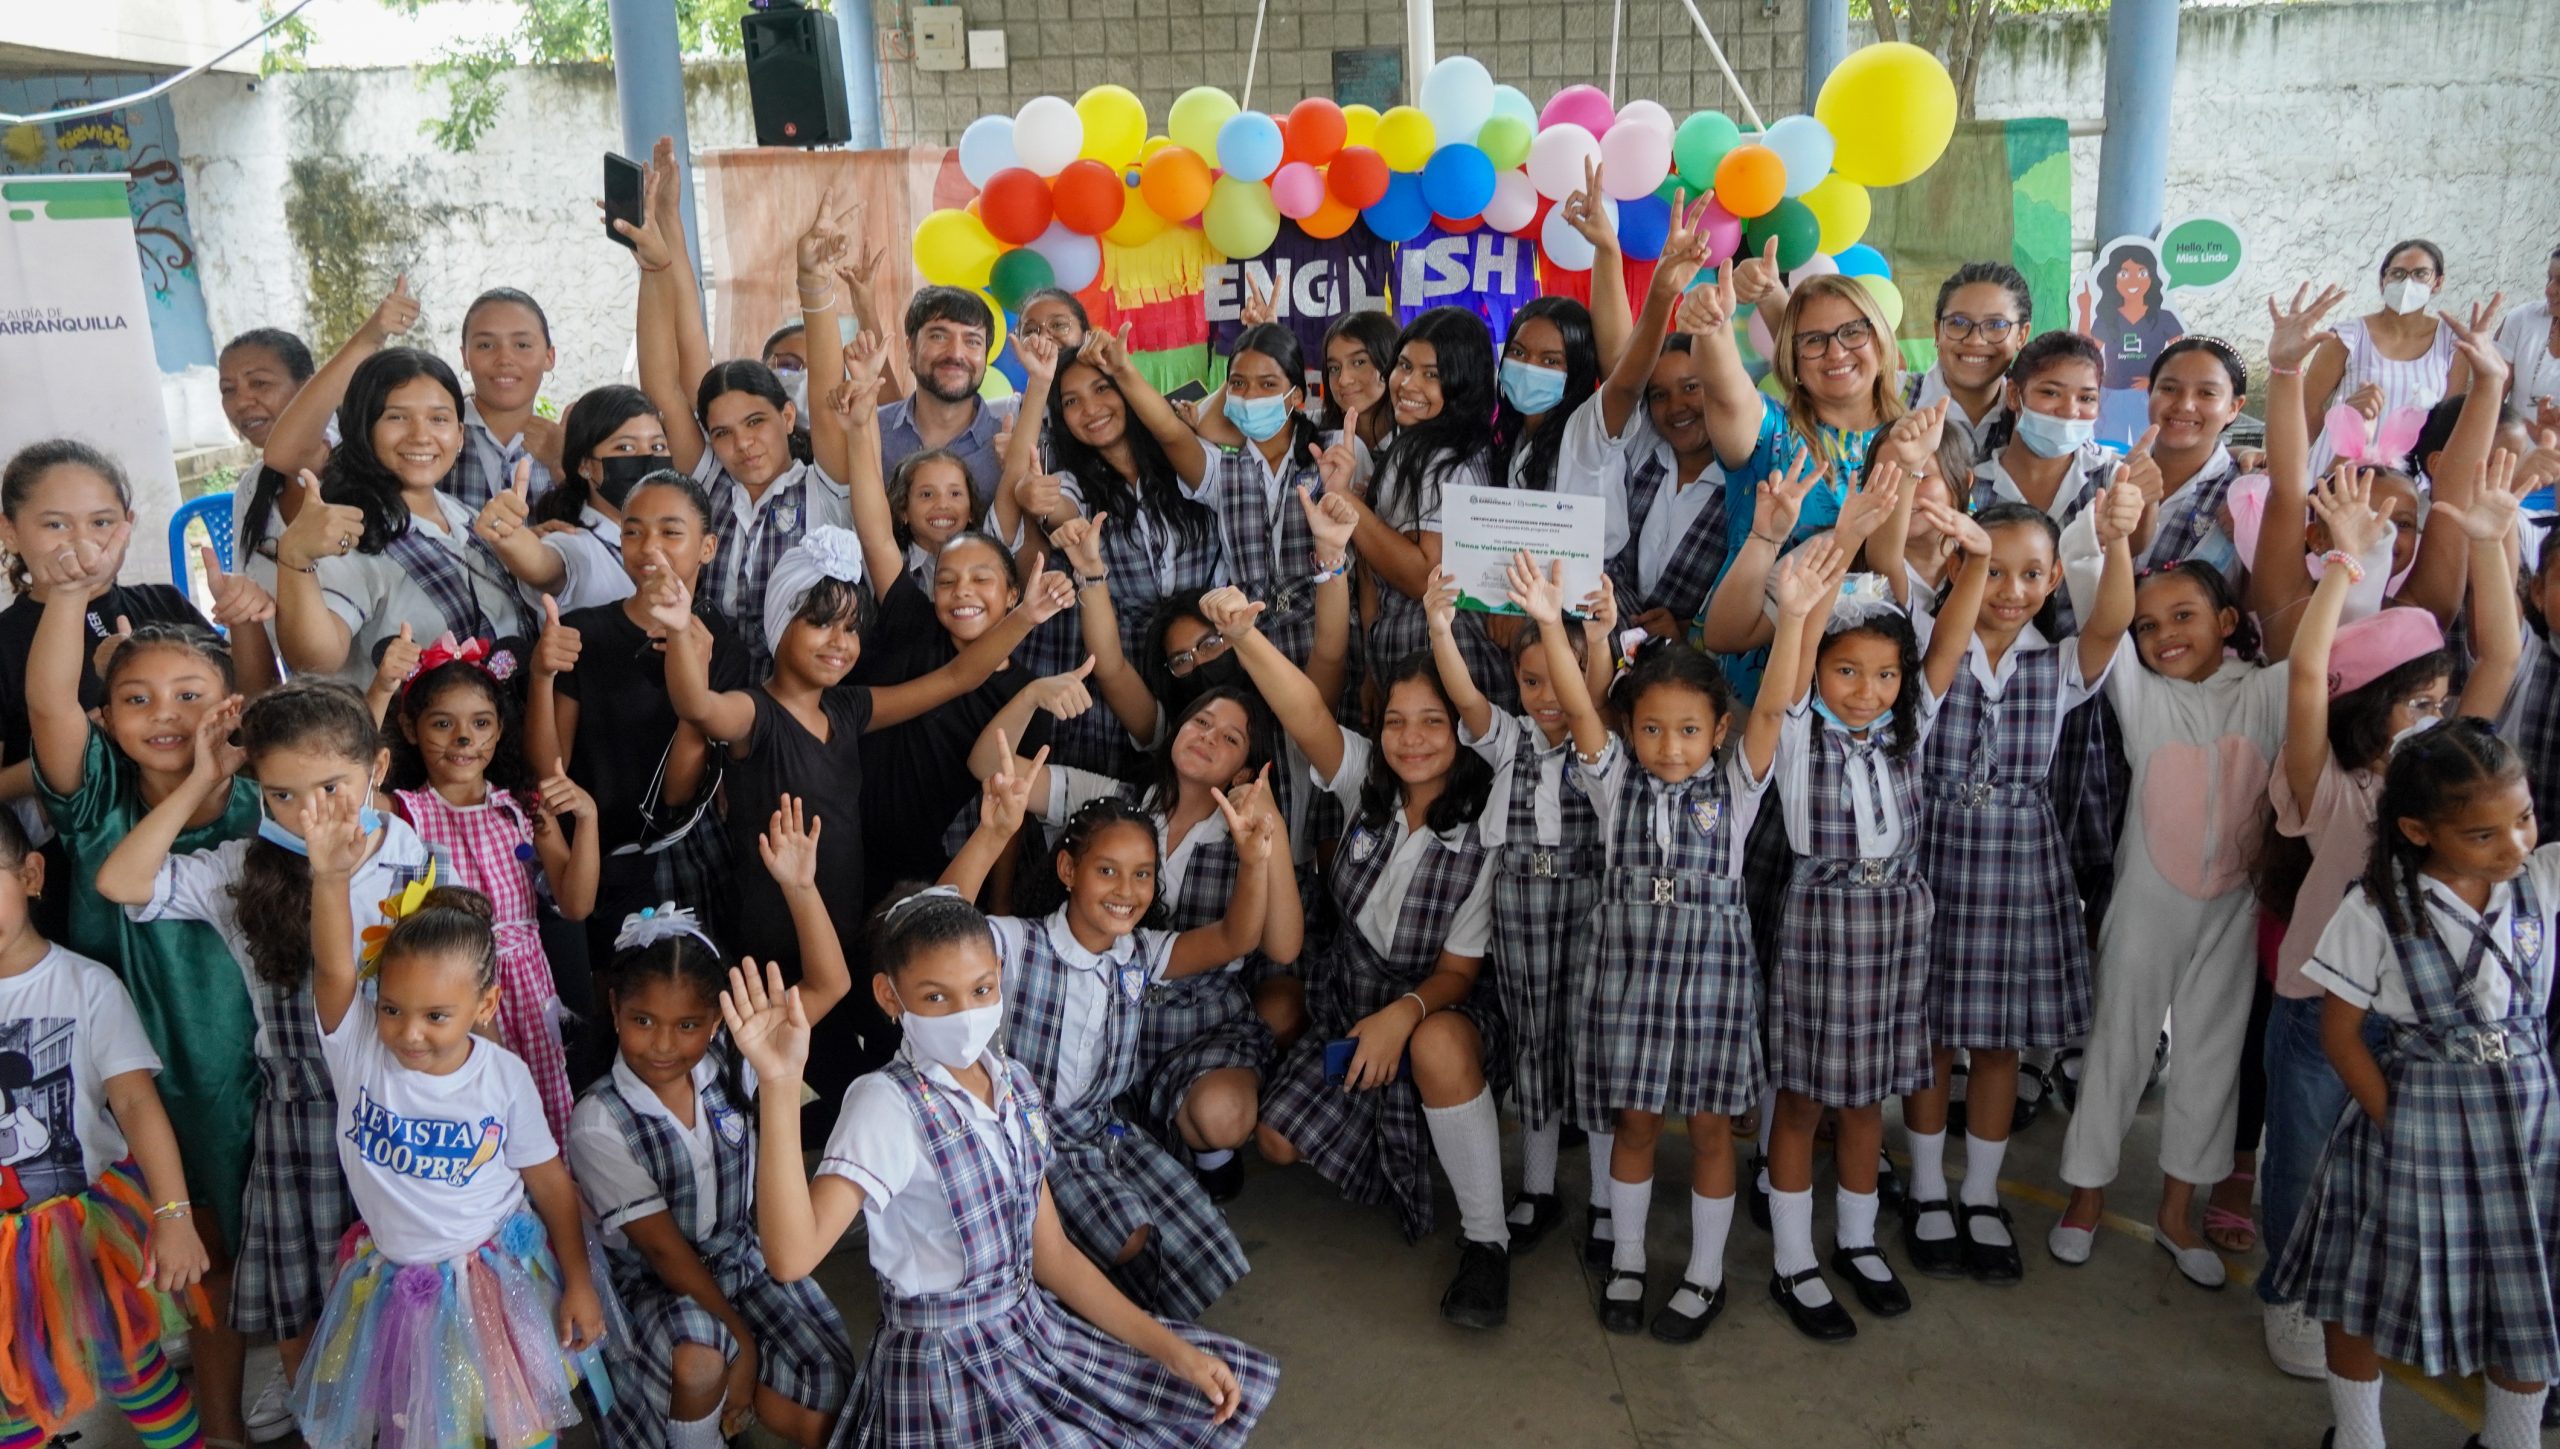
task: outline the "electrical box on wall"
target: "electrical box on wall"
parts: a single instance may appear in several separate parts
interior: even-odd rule
[[[917,6],[912,12],[915,56],[918,69],[926,71],[956,71],[968,67],[963,11],[956,5]]]
[[[1005,32],[1000,29],[967,31],[968,68],[973,69],[1003,69],[1007,64],[1007,52]]]

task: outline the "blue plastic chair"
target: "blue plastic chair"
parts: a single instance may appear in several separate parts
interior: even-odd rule
[[[190,522],[201,521],[223,569],[227,572],[233,568],[233,513],[235,496],[231,491],[203,495],[188,501],[175,512],[169,523],[167,540],[172,581],[183,591],[192,593],[188,586],[191,577],[186,535]]]

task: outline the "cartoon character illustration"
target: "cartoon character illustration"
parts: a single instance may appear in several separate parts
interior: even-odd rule
[[[39,1114],[40,1100],[28,1091],[35,1079],[34,1062],[21,1051],[0,1051],[0,1211],[14,1211],[30,1201],[15,1164],[44,1157],[52,1145],[52,1133]]]
[[[2099,266],[2087,277],[2077,295],[2078,330],[2096,343],[2106,360],[2099,429],[2100,437],[2131,440],[2148,424],[2147,391],[2151,366],[2163,351],[2186,332],[2183,322],[2165,306],[2165,286],[2158,248],[2146,238],[2122,238],[2109,245]]]

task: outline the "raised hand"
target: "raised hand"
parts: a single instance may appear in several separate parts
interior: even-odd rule
[[[1808,541],[1779,562],[1774,580],[1775,598],[1782,618],[1802,621],[1834,589],[1845,572],[1847,555],[1831,537],[1821,536]]]
[[[538,640],[533,662],[534,670],[541,675],[556,675],[574,672],[582,649],[581,631],[562,623],[557,597],[546,594],[543,598],[545,624]]]
[[[760,972],[753,958],[742,958],[741,966],[729,971],[730,986],[721,993],[721,1015],[731,1040],[767,1090],[796,1084],[808,1060],[810,1024],[796,987],[787,987],[779,964],[768,962]]]
[[[2309,502],[2313,513],[2326,525],[2333,548],[2349,556],[2360,558],[2380,542],[2390,524],[2371,507],[2372,470],[2358,470],[2347,460],[2342,460],[2312,493]]]
[[[806,306],[809,292],[820,287],[832,292],[833,272],[846,258],[850,245],[844,224],[861,210],[861,203],[838,207],[838,184],[834,178],[829,179],[810,224],[795,241],[795,260],[803,302]]]
[[[2470,308],[2468,323],[2457,319],[2450,310],[2441,313],[2442,319],[2454,334],[2456,350],[2470,365],[2473,385],[2503,387],[2511,371],[2508,361],[2495,344],[2495,330],[2503,293],[2494,296],[2485,306],[2475,305]]]
[[[1917,474],[1924,472],[1928,461],[1936,454],[1942,441],[1945,421],[1952,398],[1942,398],[1934,404],[1908,412],[1891,425],[1884,440],[1907,472]]]
[[[1093,699],[1087,681],[1097,662],[1089,653],[1080,665],[1070,671],[1042,678],[1027,686],[1037,707],[1060,719],[1079,717],[1092,707]]]
[[[1529,551],[1514,552],[1506,567],[1506,579],[1510,602],[1520,607],[1529,618],[1542,625],[1560,623],[1562,616],[1561,561],[1550,561],[1543,571]]]
[[[690,631],[694,623],[692,591],[671,571],[664,571],[653,577],[640,593],[650,622],[658,631],[661,639]]]
[[[272,596],[248,575],[227,573],[221,566],[217,549],[209,542],[198,547],[207,584],[213,599],[212,619],[227,629],[263,623],[274,616],[275,606]]]
[[[1132,324],[1124,321],[1116,334],[1097,328],[1090,332],[1078,353],[1079,360],[1116,379],[1122,377],[1131,367],[1128,345]]]
[[[1671,224],[1658,260],[1651,285],[1656,293],[1673,298],[1681,296],[1707,261],[1709,244],[1705,223],[1711,198],[1702,197],[1692,206],[1687,202],[1685,189],[1674,190]]]
[[[1809,451],[1800,451],[1783,474],[1765,473],[1757,486],[1751,533],[1782,548],[1796,525],[1802,505],[1815,483],[1828,475],[1829,463],[1814,459]]]
[[[805,802],[797,796],[781,795],[764,831],[759,834],[758,851],[768,872],[782,890],[814,890],[817,885],[823,820],[805,816]]]
[[[1360,409],[1345,405],[1342,430],[1337,440],[1331,447],[1321,448],[1311,442],[1308,446],[1310,457],[1316,463],[1323,488],[1328,496],[1338,493],[1357,493],[1359,458],[1355,443],[1358,433]]]
[[[194,735],[194,775],[208,783],[228,780],[246,764],[246,751],[231,742],[231,736],[237,729],[246,703],[245,696],[234,694],[206,710],[199,718]]]
[[[374,690],[380,692],[396,691],[417,672],[424,651],[415,639],[412,625],[404,621],[398,635],[384,642],[381,655],[377,662],[373,683]]]
[[[1603,571],[1598,588],[1582,600],[1582,612],[1585,618],[1585,625],[1591,639],[1604,641],[1613,636],[1618,622],[1618,610],[1613,580]]]
[[[2153,453],[2160,428],[2155,424],[2148,428],[2117,468],[2116,481],[2131,483],[2137,490],[2147,506],[2157,506],[2165,497],[2165,479]]]
[[[1249,599],[1242,590],[1232,586],[1223,586],[1204,593],[1200,600],[1200,608],[1213,629],[1233,643],[1245,635],[1257,632],[1256,622],[1264,610],[1264,602]]]
[[[1989,553],[1991,545],[1986,531],[1969,515],[1938,499],[1923,498],[1916,501],[1915,510],[1940,537],[1942,550],[1951,555],[1959,554],[1970,557],[1983,557]]]
[[[123,564],[132,533],[131,522],[119,522],[103,541],[75,539],[44,545],[31,544],[25,532],[18,540],[29,577],[29,591],[44,599],[59,599],[77,603],[98,596],[114,585]]]
[[[552,770],[537,783],[537,799],[544,812],[553,819],[575,818],[592,826],[600,808],[591,794],[568,777],[564,760],[555,758]]]
[[[2342,400],[2344,404],[2360,413],[2368,427],[2380,419],[2387,398],[2377,382],[2367,382],[2347,394]]]
[[[838,414],[850,420],[855,410],[872,407],[888,362],[888,340],[884,334],[866,330],[841,350],[847,379],[836,395],[843,400],[838,406]]]
[[[2474,544],[2498,542],[2514,530],[2520,520],[2522,499],[2540,485],[2536,477],[2522,469],[2516,454],[2499,449],[2482,465],[2471,501],[2461,506],[2440,500],[2431,505],[2428,524],[2449,523],[2459,528]]]
[[[1065,554],[1070,566],[1079,576],[1089,579],[1102,577],[1106,571],[1102,543],[1102,533],[1108,513],[1098,513],[1090,518],[1069,518],[1050,531],[1051,543]]]
[[[526,527],[531,505],[529,498],[531,458],[517,459],[508,487],[493,494],[474,519],[473,530],[477,536],[494,546],[505,542]]]
[[[1908,481],[1903,467],[1890,457],[1877,459],[1864,481],[1854,486],[1842,503],[1834,530],[1844,547],[1853,552],[1879,529],[1897,506]]]
[[[1028,382],[1037,382],[1043,389],[1053,381],[1059,365],[1059,347],[1055,340],[1043,333],[1025,330],[1013,334],[1014,349],[1025,370]]]
[[[1014,491],[1015,502],[1024,514],[1045,525],[1067,507],[1061,477],[1054,473],[1034,472],[1017,481]]]
[[[1566,222],[1598,251],[1612,253],[1618,251],[1618,243],[1604,204],[1601,183],[1602,164],[1596,159],[1585,159],[1583,186],[1566,197],[1561,206]]]
[[[2101,549],[2129,540],[2139,525],[2145,502],[2141,489],[2125,478],[2120,470],[2118,476],[2104,491],[2097,504],[2100,510],[2092,521]]]
[[[1728,268],[1734,275],[1734,297],[1738,304],[1755,306],[1784,294],[1778,261],[1779,240],[1773,233],[1766,240],[1759,256],[1738,259]]]
[[[1717,335],[1729,331],[1739,307],[1736,279],[1737,266],[1730,259],[1717,269],[1714,282],[1691,287],[1682,296],[1676,315],[1677,330],[1694,335]]]
[[[302,798],[297,825],[312,876],[317,880],[344,881],[363,860],[365,834],[360,813],[365,800],[352,788],[333,792],[315,791]]]
[[[1018,759],[1009,736],[998,730],[1000,767],[982,785],[980,828],[1009,837],[1019,830],[1028,813],[1030,797],[1034,781],[1048,758],[1049,750],[1045,745],[1024,767]]]
[[[393,290],[380,301],[360,330],[370,337],[376,346],[382,346],[411,330],[420,316],[420,304],[409,291],[406,276],[404,272],[396,278]]]
[[[1451,632],[1458,609],[1458,588],[1453,576],[1444,568],[1434,568],[1427,581],[1422,600],[1426,613],[1427,626],[1434,637]]]
[[[1076,590],[1065,574],[1045,567],[1045,555],[1035,555],[1019,607],[1027,613],[1035,625],[1045,623],[1074,605]]]
[[[2299,286],[2289,306],[2280,307],[2273,295],[2266,300],[2271,322],[2269,367],[2282,372],[2298,372],[2321,342],[2336,339],[2333,331],[2320,328],[2321,319],[2348,296],[2345,289],[2332,285],[2324,286],[2318,295],[2305,302],[2310,290],[2308,283]]]
[[[1267,864],[1276,840],[1273,817],[1267,812],[1256,808],[1252,798],[1253,792],[1264,787],[1257,781],[1231,795],[1213,787],[1212,798],[1226,824],[1240,863],[1250,868]]]
[[[282,568],[310,573],[322,557],[347,555],[362,538],[365,522],[363,511],[355,506],[325,502],[319,479],[307,469],[301,470],[292,485],[301,491],[301,508],[278,539],[276,557]]]
[[[1306,487],[1299,486],[1297,494],[1309,528],[1317,563],[1327,567],[1345,558],[1358,521],[1357,508],[1350,500],[1328,491],[1321,499],[1314,497]]]
[[[1243,275],[1247,296],[1239,312],[1239,324],[1248,327],[1276,322],[1275,289],[1258,283],[1249,269]]]

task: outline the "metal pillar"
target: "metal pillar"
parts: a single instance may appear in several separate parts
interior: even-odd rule
[[[876,45],[876,32],[872,0],[835,0],[833,11],[837,28],[844,83],[847,91],[848,147],[855,150],[878,149],[882,144],[880,73]]]
[[[1811,112],[1823,82],[1849,52],[1848,23],[1848,0],[1807,0],[1805,16],[1802,111]]]
[[[1437,59],[1434,31],[1434,0],[1405,0],[1406,24],[1406,96],[1409,103],[1419,104],[1421,83]]]
[[[2115,0],[2109,11],[2104,103],[2105,127],[2101,143],[2094,237],[2099,245],[2117,236],[2154,234],[2164,220],[2166,177],[2179,22],[2177,0]]]
[[[702,259],[690,175],[690,151],[675,0],[608,0],[618,109],[624,155],[645,164],[658,137],[669,136],[673,141],[688,251],[699,274]]]

